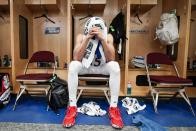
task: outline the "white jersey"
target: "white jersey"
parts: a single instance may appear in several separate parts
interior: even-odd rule
[[[100,58],[96,55],[96,51],[93,59],[93,60],[91,64],[91,66],[96,66],[94,67],[100,66],[106,63],[105,58],[101,57]],[[100,51],[101,56],[103,56],[104,55],[105,57],[104,52],[102,54]],[[87,47],[88,49],[92,49],[93,48]],[[83,36],[83,40],[84,38],[86,36]],[[102,46],[101,44],[100,46]],[[91,44],[92,44],[92,43],[91,42]],[[89,45],[88,44],[88,46],[89,46]]]
[[[106,63],[102,58],[97,58],[97,56],[96,54],[91,64],[91,66],[98,66],[102,65]]]

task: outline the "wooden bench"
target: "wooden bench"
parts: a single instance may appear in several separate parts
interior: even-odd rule
[[[106,82],[106,84],[102,85],[92,85],[84,84],[86,85],[81,85],[80,82],[79,82],[78,89],[79,92],[77,96],[77,102],[80,97],[84,89],[85,90],[99,90],[103,91],[106,98],[108,102],[109,103],[110,103],[109,94],[109,89],[110,91],[109,84],[109,75],[95,74],[83,74],[85,75],[80,75],[78,76],[78,80],[80,81],[91,82]]]

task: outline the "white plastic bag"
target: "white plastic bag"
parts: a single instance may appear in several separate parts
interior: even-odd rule
[[[179,39],[178,25],[178,21],[175,13],[163,13],[161,16],[160,20],[159,25],[156,29],[156,38],[158,38],[163,45],[171,45],[177,43]]]

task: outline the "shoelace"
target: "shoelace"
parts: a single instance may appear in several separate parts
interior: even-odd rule
[[[115,114],[115,118],[117,116],[120,116],[120,110],[117,108],[113,108]]]
[[[72,112],[73,109],[74,111],[74,107],[69,107],[68,109],[67,116],[69,117],[73,115],[71,114]]]

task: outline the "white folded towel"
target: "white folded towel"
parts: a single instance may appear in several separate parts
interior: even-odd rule
[[[96,37],[95,35],[95,39],[90,39],[87,45],[84,56],[82,60],[82,65],[83,63],[84,67],[89,68],[92,62],[95,57],[95,52],[97,48],[99,41]],[[100,28],[100,29],[103,34],[104,37],[107,41],[107,27],[106,27],[104,22],[102,18],[98,17],[93,17],[91,18],[86,22],[84,31],[84,35],[87,35],[91,29],[91,28],[95,26]],[[106,61],[102,45],[99,46],[99,51],[101,55],[102,62],[104,62],[105,64]]]

